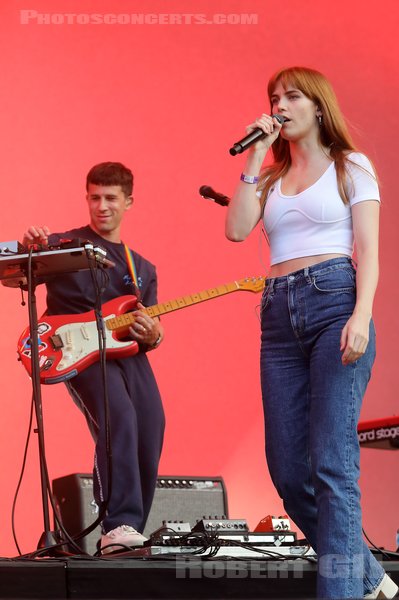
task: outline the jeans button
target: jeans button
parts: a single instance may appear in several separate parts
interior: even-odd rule
[[[289,281],[294,281],[295,277],[295,276],[292,275],[288,277]]]

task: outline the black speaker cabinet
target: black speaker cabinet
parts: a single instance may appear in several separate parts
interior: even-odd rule
[[[176,521],[189,522],[192,528],[197,521],[203,518],[228,516],[227,494],[222,477],[172,476],[159,476],[153,503],[144,532],[147,537],[162,525],[162,521]],[[93,498],[93,478],[91,474],[73,474],[53,480],[52,487],[55,500],[63,525],[71,536],[83,530],[96,520],[98,513],[98,508]],[[97,551],[96,545],[101,535],[100,526],[77,543],[86,553],[93,554]]]

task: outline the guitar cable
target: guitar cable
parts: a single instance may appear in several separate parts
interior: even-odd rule
[[[362,528],[362,532],[364,537],[370,545],[370,547],[377,551],[383,556],[384,556],[386,560],[399,560],[399,550],[395,551],[386,550],[385,548],[379,547],[369,538],[364,528]]]
[[[94,310],[96,318],[98,336],[101,376],[102,376],[105,429],[105,446],[107,458],[107,497],[99,508],[99,515],[96,520],[96,525],[100,523],[107,510],[112,490],[112,449],[110,431],[110,421],[109,402],[106,365],[106,337],[102,312],[101,297],[107,286],[109,281],[109,276],[101,266],[98,270],[98,263],[88,255],[90,271],[93,284],[96,294],[95,306]],[[99,282],[97,276],[98,272],[103,282]],[[93,526],[90,531],[94,530]]]
[[[33,396],[32,397],[28,428],[27,436],[26,438],[20,475],[18,481],[14,495],[12,504],[11,517],[11,521],[12,533],[15,545],[20,556],[22,555],[22,553],[18,541],[16,532],[15,517],[16,505],[20,489],[25,471],[27,460],[27,456],[29,445],[32,430],[33,416],[34,408]]]

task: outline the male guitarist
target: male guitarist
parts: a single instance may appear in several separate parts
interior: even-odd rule
[[[134,356],[109,360],[106,369],[109,404],[110,445],[112,453],[112,486],[105,518],[102,523],[101,547],[103,554],[118,549],[118,545],[133,546],[142,545],[146,539],[142,534],[153,501],[164,430],[164,414],[159,391],[146,352],[157,347],[163,338],[163,329],[158,319],[150,317],[139,309],[135,321],[129,330],[130,336],[138,342],[140,351]],[[121,240],[121,227],[125,212],[132,207],[133,176],[131,171],[120,163],[106,162],[94,166],[87,175],[86,186],[90,225],[58,234],[50,234],[48,226],[30,226],[24,235],[23,244],[57,245],[61,239],[83,238],[105,248],[109,259],[116,265],[108,271],[109,281],[102,295],[102,303],[126,294],[133,294],[139,298],[138,308],[157,303],[157,280],[155,267],[141,256],[124,245]],[[95,451],[93,478],[95,500],[99,505],[107,499],[109,474],[106,438],[107,425],[104,411],[104,397],[100,362],[96,362],[65,383],[72,397],[84,414],[96,444]],[[91,273],[87,270],[60,276],[47,283],[47,315],[86,313],[94,308],[96,299]]]

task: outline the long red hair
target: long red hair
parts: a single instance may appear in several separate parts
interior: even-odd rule
[[[285,90],[290,86],[299,90],[319,107],[322,114],[322,122],[319,129],[320,142],[324,147],[328,147],[330,156],[335,163],[339,193],[344,203],[349,203],[349,197],[350,181],[346,167],[348,161],[347,154],[357,150],[353,142],[341,111],[334,91],[331,84],[324,75],[317,71],[306,67],[292,67],[280,70],[273,75],[268,84],[268,94],[271,106],[271,96],[279,82]],[[265,204],[269,191],[275,182],[287,172],[291,164],[289,145],[288,141],[279,136],[272,145],[272,151],[274,159],[273,164],[266,166],[261,175],[259,187],[262,191],[261,206]]]

